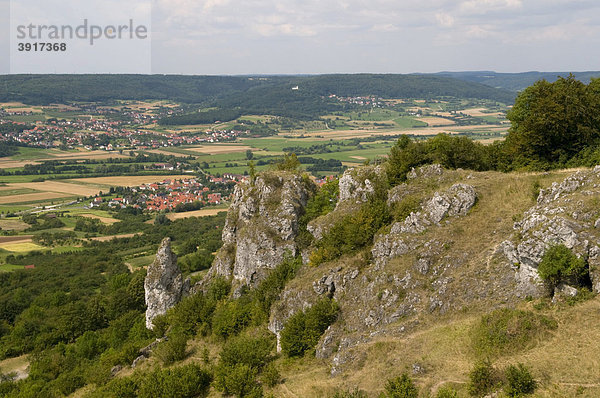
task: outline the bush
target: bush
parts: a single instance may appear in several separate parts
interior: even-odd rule
[[[301,356],[307,351],[315,347],[320,337],[325,331],[336,319],[339,308],[336,302],[326,298],[321,300],[304,312],[298,312],[289,319],[281,333],[281,343],[282,351],[290,357]]]
[[[385,388],[385,398],[417,398],[419,393],[418,389],[415,385],[412,379],[405,373],[398,377],[393,379],[389,379],[386,383]]]
[[[261,377],[263,384],[271,388],[275,387],[277,384],[281,383],[281,376],[276,366],[272,362],[264,367]]]
[[[498,372],[489,361],[484,361],[476,364],[469,374],[469,379],[468,390],[471,395],[480,397],[486,395],[491,392],[500,385],[500,378]]]
[[[458,398],[458,392],[452,388],[450,387],[442,387],[437,391],[436,398]]]
[[[186,355],[187,341],[187,337],[183,333],[179,333],[174,335],[169,336],[168,340],[164,341],[158,345],[154,351],[154,353],[165,365],[169,365],[181,360],[185,359]]]
[[[233,365],[242,363],[254,368],[260,369],[265,363],[274,346],[273,341],[265,337],[260,337],[240,336],[229,340],[224,346],[220,354],[221,363],[228,365]]]
[[[542,337],[558,327],[557,322],[551,318],[528,311],[509,309],[505,308],[494,311],[489,314],[482,316],[481,321],[475,326],[472,336],[472,342],[474,349],[480,356],[485,357],[496,356],[510,353],[532,347],[535,343],[536,338]]]
[[[570,283],[581,284],[583,279],[588,273],[585,260],[576,256],[569,248],[561,244],[549,248],[543,256],[538,268],[538,272],[541,278],[548,283],[549,287],[553,290],[559,283],[569,281]]]
[[[507,383],[504,390],[509,397],[518,397],[524,395],[531,394],[535,391],[537,384],[530,372],[522,363],[517,365],[510,365],[505,372],[505,376]]]
[[[359,210],[351,214],[346,215],[329,230],[318,243],[318,249],[311,255],[310,260],[311,265],[316,266],[324,262],[332,260],[339,257],[344,254],[348,254],[353,253],[366,246],[372,244],[374,235],[378,232],[380,228],[388,224],[392,219],[389,209],[386,202],[386,198],[380,197],[372,196],[367,203],[364,203]]]
[[[217,367],[215,378],[215,387],[227,395],[232,395],[238,397],[262,396],[262,389],[256,381],[258,370],[246,364],[240,363],[233,365],[228,365],[222,364]]]
[[[214,334],[224,339],[239,334],[246,326],[250,324],[251,318],[251,308],[247,300],[239,299],[241,300],[228,301],[221,304],[217,307],[213,315],[212,322],[212,329]]]
[[[211,374],[194,363],[180,367],[153,371],[143,377],[139,384],[140,385],[138,395],[139,398],[153,398],[157,397],[168,398],[187,398],[204,397],[208,395],[212,378]]]

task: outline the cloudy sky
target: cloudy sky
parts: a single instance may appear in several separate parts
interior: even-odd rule
[[[267,74],[369,72],[402,73],[471,70],[492,70],[501,72],[542,71],[600,70],[600,1],[594,0],[284,0],[154,0],[152,6],[152,72],[186,74]],[[26,0],[33,3],[46,4],[48,0]],[[119,6],[111,8],[116,14]],[[25,0],[12,0],[17,3]]]

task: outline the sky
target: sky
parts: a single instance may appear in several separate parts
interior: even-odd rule
[[[151,3],[151,65],[138,55],[129,62],[154,73],[177,74],[306,74],[329,73],[400,73],[481,70],[491,70],[499,72],[548,71],[600,70],[600,1],[594,0],[263,0],[129,0],[126,4],[142,8]],[[112,17],[124,19],[132,15],[131,7],[123,11],[124,2],[111,0],[93,1],[87,0],[88,14],[94,15],[94,6],[99,16],[108,9]],[[117,73],[122,66],[90,65],[80,67],[76,60],[70,62],[71,72],[82,73],[91,68],[91,73],[108,72]],[[49,0],[13,0],[12,4],[27,4],[26,11],[47,7]],[[114,60],[127,57],[131,50],[107,48]],[[63,13],[74,24],[80,20],[81,15],[67,7]],[[65,7],[70,2],[84,3],[79,0],[60,0]],[[35,64],[41,74],[47,66]],[[0,36],[0,49],[5,39]]]

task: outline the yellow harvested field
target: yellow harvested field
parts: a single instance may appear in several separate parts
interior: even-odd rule
[[[0,158],[0,168],[4,169],[9,168],[16,168],[23,167],[26,165],[39,163],[35,161],[19,161],[4,157],[5,158]]]
[[[148,183],[160,182],[167,179],[179,179],[177,180],[193,177],[189,175],[165,175],[161,176],[153,175],[147,176],[119,176],[105,177],[83,178],[78,178],[71,180],[88,184],[93,184],[109,186],[137,186]]]
[[[186,148],[186,150],[197,152],[205,154],[209,154],[213,155],[227,153],[245,152],[245,151],[253,148],[249,146],[233,145],[215,145],[213,146],[205,146]]]
[[[0,219],[0,229],[7,231],[16,231],[18,232],[23,231],[29,227],[30,225],[20,220],[16,219]],[[13,236],[9,236],[5,237],[0,237],[0,241],[7,238],[16,238]]]
[[[92,214],[84,213],[80,214],[77,214],[77,216],[85,217],[88,218],[97,219],[106,224],[111,225],[120,221],[120,220],[113,218],[108,217],[104,217]]]
[[[62,193],[50,192],[43,192],[39,193],[35,193],[18,195],[10,196],[0,196],[0,204],[12,204],[32,202],[42,201],[63,198],[70,195],[67,195]]]
[[[129,233],[131,234],[116,235],[99,237],[91,238],[91,240],[95,241],[106,242],[104,241],[109,241],[115,238],[128,238],[132,237],[136,235],[135,233]]]
[[[342,139],[345,138],[358,138],[369,137],[374,135],[385,136],[403,134],[409,134],[417,136],[426,136],[435,135],[440,133],[457,134],[467,131],[506,133],[509,127],[498,127],[486,125],[474,125],[472,126],[442,126],[413,129],[408,128],[406,129],[380,130],[370,129],[371,130],[361,129],[352,130],[320,131],[306,133],[305,136],[309,136],[316,140]]]
[[[170,213],[166,215],[170,220],[174,220],[187,218],[194,217],[200,217],[211,216],[216,215],[221,212],[227,212],[227,209],[223,208],[219,209],[220,208],[213,208],[209,209],[203,209],[195,211],[186,212],[178,213]]]
[[[15,188],[25,188],[48,192],[60,193],[72,195],[85,196],[91,196],[96,195],[102,190],[101,187],[96,187],[72,183],[52,181],[43,181],[45,182],[23,183],[12,183],[8,186]]]
[[[367,160],[367,158],[360,156],[350,156],[350,158],[351,158],[364,161],[365,160]]]
[[[13,252],[27,252],[35,250],[40,250],[44,249],[43,247],[33,243],[29,242],[25,242],[21,243],[10,243],[0,244],[0,248]]]
[[[456,123],[452,120],[446,119],[447,118],[437,117],[423,117],[421,118],[415,119],[426,123],[431,127],[442,126],[454,125]]]
[[[57,153],[53,154],[53,158],[66,159],[97,159],[120,158],[124,158],[129,156],[119,154],[118,152],[111,152],[101,151],[89,151],[71,152],[67,152]]]
[[[492,116],[496,116],[503,115],[503,113],[499,112],[493,112],[491,113],[487,112],[483,112],[487,110],[486,108],[471,108],[473,109],[468,109],[460,111],[462,113],[466,114],[470,116],[477,117]]]

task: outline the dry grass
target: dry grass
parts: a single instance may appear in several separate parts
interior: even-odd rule
[[[213,155],[231,153],[235,153],[244,152],[253,148],[249,146],[237,145],[213,145],[211,146],[206,146],[194,147],[186,148],[186,150],[200,153]]]
[[[38,202],[49,201],[53,199],[63,198],[69,196],[61,193],[49,192],[43,192],[37,193],[18,195],[10,196],[0,196],[0,204],[13,204],[33,202]]]
[[[497,116],[503,116],[504,114],[500,112],[494,112],[490,113],[488,112],[484,112],[488,109],[484,108],[470,108],[472,109],[468,109],[460,111],[460,112],[474,117]]]
[[[110,225],[111,225],[121,221],[115,218],[99,216],[94,214],[85,213],[77,214],[77,216],[78,216],[100,220],[102,223]]]
[[[213,216],[218,214],[222,212],[227,212],[228,209],[224,208],[210,208],[208,209],[203,209],[195,211],[186,212],[178,213],[170,213],[166,216],[171,220],[175,220],[193,217],[200,217]]]
[[[136,235],[136,233],[130,233],[128,234],[116,235],[97,237],[91,238],[92,241],[98,241],[102,242],[109,241],[116,238],[128,238],[132,237]]]
[[[415,119],[426,123],[431,127],[442,126],[454,125],[456,123],[452,120],[446,119],[447,118],[437,117],[423,117],[421,118]]]
[[[0,219],[0,227],[3,230],[13,231],[20,232],[28,228],[29,224],[23,222],[23,221],[16,219]]]
[[[3,157],[5,158],[0,158],[0,168],[4,169],[9,168],[19,168],[29,164],[36,164],[39,162],[33,161],[22,161],[12,160],[11,158]]]
[[[29,361],[28,355],[24,355],[19,357],[11,358],[0,361],[0,368],[2,372],[6,374],[16,372],[18,380],[22,379],[26,377],[28,373]]]

